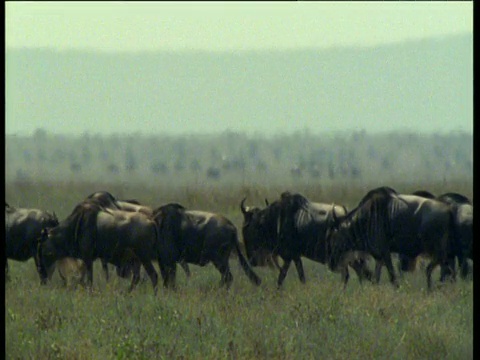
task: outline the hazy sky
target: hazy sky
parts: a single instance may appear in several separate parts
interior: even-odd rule
[[[6,47],[17,47],[90,48],[117,51],[168,49],[236,50],[251,49],[278,49],[304,47],[319,47],[349,45],[371,45],[440,35],[473,32],[473,2],[261,2],[32,2],[6,2]]]

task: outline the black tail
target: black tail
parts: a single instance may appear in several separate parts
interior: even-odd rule
[[[261,280],[258,276],[253,270],[243,255],[241,251],[239,242],[237,237],[235,242],[235,246],[238,256],[241,265],[246,274],[249,278],[251,282],[258,286],[259,285],[261,284]]]

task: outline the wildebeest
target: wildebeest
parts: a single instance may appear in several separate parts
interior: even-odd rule
[[[72,213],[56,227],[44,232],[38,248],[39,265],[38,269],[43,283],[46,283],[46,269],[57,260],[67,257],[71,257],[83,260],[86,266],[88,286],[93,284],[93,261],[99,257],[110,263],[117,266],[123,266],[127,260],[134,256],[141,262],[151,279],[155,294],[157,293],[157,274],[150,260],[158,258],[157,245],[159,241],[157,229],[155,222],[142,213],[107,209],[91,201],[84,201],[76,206]],[[130,288],[131,292],[139,280],[139,272],[134,272]]]
[[[279,206],[278,201],[270,204],[265,200],[267,208],[263,209],[256,207],[246,207],[245,204],[246,197],[240,202],[240,208],[244,218],[242,229],[243,240],[245,247],[247,259],[252,266],[262,266],[269,260],[280,270],[280,266],[278,263],[278,256],[275,252],[278,244],[277,237],[277,231],[276,222],[279,215]]]
[[[343,213],[346,214],[346,208],[340,205],[317,203],[311,202],[300,194],[292,194],[288,192],[283,192],[278,203],[278,214],[275,222],[272,224],[277,231],[277,242],[275,252],[283,259],[284,263],[280,270],[277,286],[281,286],[287,274],[288,269],[292,261],[294,261],[300,281],[305,284],[305,276],[301,256],[307,257],[308,259],[325,264],[327,263],[326,242],[326,235],[328,227],[327,219],[332,210],[336,209],[339,214]],[[348,281],[349,276],[348,269],[349,264],[356,272],[360,281],[364,278],[371,280],[372,275],[366,266],[366,261],[365,254],[357,253],[351,253],[349,259],[345,262],[345,266],[340,269],[345,285]]]
[[[187,210],[182,205],[175,203],[169,203],[154,210],[154,218],[158,225],[160,236],[162,240],[160,254],[159,264],[165,287],[175,287],[176,263],[182,261],[202,266],[204,266],[211,261],[221,274],[221,286],[225,285],[229,288],[233,280],[229,265],[230,254],[235,248],[242,268],[250,280],[258,286],[261,282],[244,257],[240,249],[237,230],[233,223],[222,215],[201,211]]]
[[[451,205],[454,213],[454,220],[455,225],[454,238],[454,253],[449,260],[449,267],[446,274],[450,274],[450,268],[455,268],[455,257],[458,258],[458,262],[461,270],[460,273],[461,277],[465,279],[469,272],[468,258],[473,259],[473,206],[470,200],[466,197],[457,193],[446,193],[437,197],[430,192],[421,190],[411,194],[424,197],[430,199],[435,199]],[[415,260],[405,255],[399,255],[401,271],[410,271],[414,270]]]
[[[465,279],[469,272],[469,268],[467,260],[468,258],[473,260],[473,203],[466,197],[457,193],[446,193],[437,197],[437,200],[450,204],[453,208],[454,214],[455,230],[454,234],[455,240],[455,255],[457,256],[461,272],[460,270],[461,277]]]
[[[32,257],[35,259],[36,266],[38,266],[36,258],[37,246],[37,240],[41,234],[42,228],[45,228],[57,226],[59,222],[55,213],[50,213],[39,209],[17,208],[10,206],[6,202],[5,215],[5,270],[8,275],[8,264],[7,259],[12,259],[18,261],[26,261]],[[53,272],[54,267],[48,271]]]
[[[327,240],[329,247],[329,265],[331,269],[336,269],[344,253],[352,250],[367,251],[380,263],[385,264],[389,273],[391,284],[398,285],[391,258],[391,253],[397,253],[406,255],[412,258],[422,254],[430,255],[431,261],[427,267],[427,286],[431,289],[431,274],[436,265],[440,265],[444,274],[448,265],[448,258],[453,250],[453,214],[449,205],[436,200],[412,195],[399,195],[392,189],[384,187],[372,190],[362,199],[359,205],[342,220],[335,219],[335,212],[332,212],[333,224]]]
[[[98,191],[89,195],[86,200],[95,202],[101,206],[108,209],[142,213],[151,218],[153,214],[153,209],[147,206],[143,205],[137,200],[118,200],[110,193],[106,191]],[[137,257],[131,257],[121,268],[117,267],[116,270],[117,275],[123,278],[129,278],[133,272],[134,273],[136,269],[140,269],[140,264],[136,258]],[[190,276],[190,271],[187,263],[181,261],[180,264],[189,278]],[[105,261],[102,260],[102,266],[105,272],[107,280],[108,282],[109,276],[108,267]]]

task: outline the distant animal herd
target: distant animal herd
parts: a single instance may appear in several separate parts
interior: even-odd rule
[[[71,271],[76,271],[83,282],[91,288],[93,281],[93,261],[100,259],[108,282],[109,276],[107,264],[114,264],[118,277],[131,278],[130,291],[139,283],[142,266],[151,280],[155,295],[157,291],[158,275],[151,261],[157,261],[165,288],[175,288],[177,263],[181,265],[188,278],[190,274],[188,264],[203,266],[212,263],[221,275],[220,286],[230,287],[233,279],[229,264],[232,251],[236,253],[242,269],[253,284],[260,285],[261,279],[252,268],[265,264],[265,256],[272,260],[279,272],[277,287],[282,286],[292,261],[295,265],[300,281],[306,283],[302,257],[327,265],[330,270],[340,273],[345,288],[349,278],[349,266],[355,271],[359,280],[380,281],[382,266],[386,266],[391,284],[398,286],[397,274],[392,262],[392,254],[397,254],[400,261],[399,271],[408,271],[415,268],[415,260],[421,255],[431,260],[426,268],[427,288],[432,289],[432,271],[440,265],[440,282],[449,278],[455,281],[458,265],[462,279],[467,279],[473,263],[473,206],[471,200],[457,192],[436,196],[426,191],[419,191],[412,194],[401,194],[389,187],[384,186],[370,190],[350,212],[343,205],[313,202],[298,193],[285,192],[274,202],[265,204],[264,208],[245,206],[246,198],[240,200],[240,210],[243,215],[242,235],[245,254],[243,254],[237,227],[223,215],[204,211],[187,209],[179,203],[170,203],[154,208],[143,205],[135,200],[119,200],[107,191],[95,192],[81,201],[65,219],[59,221],[55,213],[37,209],[16,208],[6,203],[5,272],[8,281],[8,260],[25,261],[33,257],[42,284],[47,284],[56,268],[65,283]],[[375,273],[367,267],[369,257],[375,260]]]

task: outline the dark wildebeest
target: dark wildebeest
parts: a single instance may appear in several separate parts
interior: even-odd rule
[[[267,208],[263,209],[256,207],[246,207],[245,204],[246,197],[240,202],[240,208],[244,218],[242,229],[243,240],[245,247],[247,259],[252,266],[263,266],[266,262],[273,263],[279,271],[281,268],[278,262],[278,256],[275,252],[278,244],[277,237],[277,228],[276,224],[280,209],[278,201],[271,204],[266,200]]]
[[[451,274],[450,268],[455,268],[455,257],[458,258],[458,262],[461,269],[460,273],[462,278],[465,279],[470,271],[467,259],[473,260],[473,206],[470,200],[466,197],[457,193],[446,193],[436,197],[431,192],[421,190],[411,194],[424,197],[430,199],[435,199],[451,205],[453,209],[455,221],[454,242],[454,254],[449,260],[449,266],[446,276]],[[413,271],[415,268],[416,258],[412,259],[404,255],[399,255],[401,271]]]
[[[457,193],[446,193],[437,197],[438,200],[451,205],[453,207],[455,222],[455,230],[454,234],[455,240],[455,254],[458,259],[459,265],[461,270],[460,274],[463,279],[465,279],[470,271],[467,259],[473,260],[473,203],[466,197]]]
[[[442,274],[448,266],[448,256],[453,252],[453,213],[449,205],[442,202],[413,195],[399,195],[392,189],[384,187],[372,190],[362,199],[359,205],[342,220],[337,219],[332,211],[332,224],[327,241],[329,248],[329,265],[332,270],[337,268],[340,263],[345,252],[354,250],[365,251],[370,253],[378,263],[383,263],[387,267],[392,284],[398,285],[391,258],[392,252],[406,255],[413,258],[421,254],[426,254],[432,259],[427,268],[427,285],[431,290],[431,273],[438,264],[442,267]]]
[[[236,228],[233,223],[222,215],[201,211],[186,210],[181,204],[169,203],[154,210],[154,218],[158,225],[160,236],[162,240],[160,252],[159,264],[165,287],[175,287],[176,263],[182,261],[202,266],[204,266],[211,261],[221,274],[221,286],[225,285],[229,288],[233,280],[229,265],[229,258],[232,250],[236,250],[241,265],[250,280],[258,286],[261,281],[251,268],[241,252]]]
[[[145,205],[141,205],[139,201],[135,200],[118,200],[110,193],[106,191],[100,191],[90,194],[86,199],[97,203],[103,207],[108,209],[142,213],[151,218],[153,214],[153,209]],[[116,266],[116,271],[117,275],[123,278],[129,278],[135,269],[140,269],[140,264],[136,258],[132,257],[121,267]],[[181,261],[180,264],[184,270],[188,278],[191,274],[187,263]],[[105,261],[102,260],[102,267],[106,273],[107,282],[109,278],[108,267]]]
[[[37,209],[19,208],[11,207],[6,202],[5,215],[5,271],[8,276],[8,264],[7,259],[12,259],[18,261],[26,261],[32,257],[35,259],[36,266],[38,266],[36,258],[37,246],[37,241],[41,234],[42,228],[54,227],[59,223],[55,213],[51,214],[45,211]],[[53,273],[54,267],[49,270],[49,277]]]
[[[328,228],[328,216],[335,208],[339,215],[343,213],[346,215],[346,208],[340,205],[317,203],[311,202],[301,195],[283,192],[279,201],[279,213],[277,221],[274,225],[277,228],[278,238],[276,253],[283,259],[284,263],[280,270],[277,286],[281,286],[287,274],[288,269],[293,259],[295,264],[299,278],[302,283],[306,283],[301,256],[307,257],[309,259],[326,265],[327,261],[326,235]],[[348,264],[357,272],[360,283],[364,277],[371,280],[372,274],[366,266],[366,255],[359,252],[353,252],[349,254],[349,259],[345,261],[345,265],[339,269],[341,273],[345,286],[349,279]]]
[[[56,227],[44,232],[38,246],[39,272],[43,283],[46,283],[46,269],[57,260],[67,257],[71,257],[83,260],[86,266],[88,285],[91,286],[93,282],[93,260],[100,258],[116,266],[121,266],[134,255],[143,266],[149,275],[156,295],[158,276],[150,260],[158,257],[158,246],[159,241],[157,227],[155,222],[142,213],[107,209],[100,206],[95,202],[84,201],[75,207],[71,214]],[[130,290],[131,292],[139,280],[139,271],[134,271]]]

